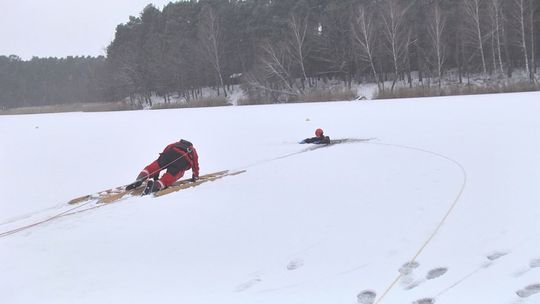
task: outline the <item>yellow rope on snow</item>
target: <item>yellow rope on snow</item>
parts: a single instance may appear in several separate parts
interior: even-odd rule
[[[463,177],[463,181],[459,192],[450,207],[433,232],[423,244],[412,259],[408,262],[410,263],[415,262],[419,256],[439,231],[442,226],[445,222],[454,209],[461,197],[464,191],[467,181],[467,173],[464,167],[457,161],[449,157],[439,153],[419,148],[401,145],[393,144],[366,142],[368,144],[387,146],[400,148],[405,149],[418,151],[436,156],[447,160],[455,164],[462,171]],[[401,272],[392,283],[388,287],[379,298],[374,304],[379,304],[397,283],[403,275]]]

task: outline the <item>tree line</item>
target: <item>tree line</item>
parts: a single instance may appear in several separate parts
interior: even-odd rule
[[[103,56],[95,57],[40,58],[35,57],[30,60],[24,61],[16,55],[0,56],[0,109],[31,106],[39,106],[74,103],[87,103],[101,101],[108,95],[106,91],[108,87],[107,79],[109,74],[106,60]]]
[[[383,90],[393,90],[398,81],[413,86],[414,81],[442,87],[442,79],[451,71],[459,82],[465,82],[472,74],[487,79],[505,79],[515,76],[515,70],[525,71],[529,80],[536,81],[539,33],[540,0],[227,0],[204,0],[170,3],[160,10],[149,4],[138,17],[130,17],[128,22],[117,26],[114,40],[107,48],[107,57],[89,57],[34,59],[25,62],[13,57],[0,57],[0,104],[4,106],[77,102],[112,101],[127,98],[149,100],[152,95],[162,96],[167,103],[173,97],[182,97],[188,101],[200,97],[202,87],[214,87],[218,95],[227,96],[231,85],[240,84],[251,97],[275,102],[294,98],[318,87],[330,79],[338,79],[348,88],[355,82],[374,82]]]

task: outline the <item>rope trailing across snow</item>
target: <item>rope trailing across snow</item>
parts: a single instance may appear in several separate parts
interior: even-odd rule
[[[463,175],[463,182],[460,190],[458,194],[448,210],[437,226],[433,233],[429,237],[420,248],[410,262],[414,262],[435,236],[438,232],[455,207],[456,206],[464,191],[467,179],[467,174],[465,168],[460,163],[453,159],[442,154],[419,148],[394,144],[378,143],[367,141],[362,141],[362,143],[385,146],[394,147],[404,149],[413,150],[433,155],[447,160],[459,167]],[[64,216],[77,213],[88,209],[92,209],[103,206],[102,205],[96,206],[81,210],[77,210],[91,202],[91,201],[70,209],[50,217],[44,220],[8,231],[0,233],[0,238],[28,229]],[[375,303],[376,304],[380,303],[395,285],[403,275],[401,272]],[[305,151],[293,153],[281,157],[281,158],[291,156]]]
[[[90,203],[91,202],[88,202],[72,208],[65,211],[52,216],[46,219],[24,226],[8,231],[1,233],[0,234],[0,238],[31,228],[39,225],[53,220],[64,216],[76,213],[81,211],[74,211],[76,210]],[[84,209],[82,210],[87,210],[95,207],[90,207],[92,208]]]
[[[0,233],[0,238],[22,231],[31,228],[45,223],[61,217],[78,213],[84,211],[104,206],[105,205],[99,205],[88,208],[81,210],[76,210],[90,203],[91,201],[80,205],[52,216],[43,220],[7,231]],[[166,167],[184,157],[184,155],[182,155],[177,158],[164,166]],[[156,170],[148,175],[151,176],[162,170]]]
[[[445,214],[438,224],[433,232],[426,240],[419,249],[409,263],[415,262],[420,255],[432,240],[437,234],[447,219],[455,208],[463,193],[467,182],[467,173],[464,167],[457,161],[449,157],[439,153],[424,149],[420,148],[402,145],[385,143],[365,142],[367,144],[394,147],[402,149],[406,149],[420,152],[433,155],[446,160],[454,164],[461,170],[463,177],[462,184],[458,193],[454,200]],[[403,276],[403,273],[400,273],[396,278],[386,289],[383,293],[375,303],[375,304],[379,304],[386,296]]]

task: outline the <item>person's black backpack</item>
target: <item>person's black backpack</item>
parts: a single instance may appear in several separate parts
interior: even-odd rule
[[[178,148],[187,153],[191,156],[193,145],[192,143],[186,140],[181,139],[180,141],[174,144],[174,147]]]

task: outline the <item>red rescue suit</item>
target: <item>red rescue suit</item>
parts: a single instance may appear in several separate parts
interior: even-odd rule
[[[156,179],[159,184],[159,189],[163,189],[169,186],[182,177],[187,170],[192,169],[192,178],[198,178],[199,174],[199,170],[198,155],[196,150],[190,142],[185,140],[181,140],[178,142],[170,144],[160,154],[159,158],[144,168],[144,170],[138,175]],[[166,168],[167,172],[159,179],[159,173]]]

